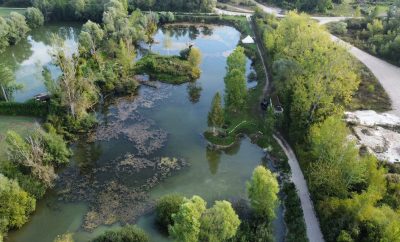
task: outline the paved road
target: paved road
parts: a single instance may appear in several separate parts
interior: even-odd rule
[[[320,242],[324,241],[317,217],[315,213],[312,200],[311,200],[306,181],[303,175],[302,171],[300,167],[297,159],[293,151],[288,143],[278,134],[273,136],[282,148],[288,158],[288,162],[290,166],[292,174],[291,178],[296,187],[297,193],[300,199],[305,221],[306,227],[307,236],[310,242]]]

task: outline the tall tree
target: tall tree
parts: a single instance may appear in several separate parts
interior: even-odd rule
[[[217,92],[214,97],[212,101],[211,109],[208,115],[208,126],[212,128],[214,134],[214,136],[216,132],[216,128],[221,128],[224,123],[224,112],[221,103],[221,98],[219,92]]]
[[[275,218],[275,211],[279,203],[278,198],[279,186],[275,175],[268,170],[262,166],[258,166],[254,171],[251,180],[247,184],[247,188],[248,194],[250,201],[251,206],[259,217],[267,217],[269,222]]]
[[[59,96],[61,105],[67,107],[71,116],[76,119],[79,119],[87,114],[87,110],[93,106],[97,102],[98,96],[98,90],[94,83],[93,76],[89,73],[84,73],[82,69],[85,63],[81,63],[78,55],[69,56],[65,50],[64,41],[58,36],[53,36],[53,47],[52,51],[54,63],[61,68],[62,74],[57,80],[47,80],[46,83],[49,91],[55,91],[54,95]]]

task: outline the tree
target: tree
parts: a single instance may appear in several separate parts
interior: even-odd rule
[[[180,207],[184,202],[185,201],[183,196],[176,194],[169,194],[171,195],[166,195],[162,197],[157,201],[156,208],[156,219],[159,225],[163,226],[162,227],[167,229],[168,227],[173,226],[173,217],[172,219],[173,214],[179,213]]]
[[[173,220],[173,226],[169,227],[169,232],[172,238],[178,241],[185,242],[189,242],[198,241],[199,236],[200,232],[200,225],[201,227],[200,219],[203,213],[206,209],[206,202],[201,198],[197,196],[194,196],[190,199],[186,199],[184,203],[181,206],[178,213],[177,213],[172,216]]]
[[[232,71],[228,72],[225,78],[225,103],[228,110],[236,112],[237,111],[243,108],[246,102],[247,90],[245,73],[243,72],[239,69],[232,69]]]
[[[212,129],[215,136],[216,131],[216,128],[219,128],[223,126],[224,122],[224,112],[221,103],[221,98],[219,92],[217,92],[212,101],[211,109],[208,115],[208,126],[213,128]]]
[[[353,188],[364,183],[366,178],[366,170],[365,161],[360,158],[358,150],[353,142],[349,141],[347,137],[349,133],[345,123],[342,121],[340,116],[333,116],[326,119],[322,124],[313,126],[310,130],[309,139],[312,159],[314,162],[310,164],[310,169],[308,174],[310,189],[315,193],[317,197],[333,196],[343,198],[347,197]]]
[[[16,81],[12,70],[11,70],[3,64],[0,64],[0,88],[1,90],[0,95],[1,99],[6,101],[7,103],[12,98],[14,91],[15,91],[22,88],[22,85],[16,83]]]
[[[246,57],[244,52],[244,48],[241,46],[239,46],[228,56],[227,61],[227,71],[228,73],[232,71],[233,69],[237,69],[244,73],[246,72]]]
[[[279,203],[278,198],[279,186],[275,175],[268,170],[262,166],[259,166],[254,170],[251,181],[247,183],[247,188],[248,194],[250,201],[251,206],[255,212],[257,216],[262,217],[267,217],[268,221],[272,221],[275,217],[275,211]]]
[[[76,120],[87,116],[87,110],[97,103],[98,95],[98,90],[94,83],[94,79],[92,73],[86,73],[82,70],[85,66],[79,57],[79,55],[68,56],[65,49],[64,42],[59,36],[53,36],[53,47],[52,51],[53,61],[62,71],[62,75],[56,80],[45,80],[45,84],[49,91],[54,92],[52,94],[59,97],[61,106],[68,107],[69,114]]]
[[[43,14],[45,19],[47,20],[49,19],[54,7],[54,3],[50,0],[34,0],[33,2],[33,6],[39,9],[40,9]]]
[[[192,47],[190,50],[189,55],[187,60],[188,60],[190,64],[194,67],[198,67],[200,65],[202,57],[201,54],[200,50],[198,48]]]
[[[6,139],[8,146],[8,153],[10,161],[29,170],[31,174],[43,183],[47,187],[53,187],[53,182],[57,176],[54,170],[54,166],[66,163],[71,154],[65,143],[60,136],[56,134],[54,130],[50,130],[49,134],[40,129],[37,129],[30,134],[24,140],[20,135],[13,131],[8,131]]]
[[[28,221],[28,215],[35,210],[36,202],[31,196],[20,188],[16,180],[10,180],[6,177],[0,173],[0,235],[2,232],[6,232],[10,229],[19,228]]]
[[[39,9],[32,7],[26,9],[25,15],[26,21],[28,25],[31,29],[34,29],[43,25],[44,23],[44,17],[42,13]]]
[[[8,17],[7,15],[6,21],[8,25],[8,35],[7,33],[8,40],[11,45],[18,43],[21,39],[25,37],[27,32],[30,30],[27,24],[24,16],[16,12],[11,12]]]
[[[79,39],[79,46],[84,52],[88,52],[93,55],[96,55],[96,53],[98,46],[101,42],[102,41],[104,36],[104,32],[100,25],[89,20],[89,21],[84,24],[81,31]]]
[[[351,57],[343,47],[332,41],[330,37],[321,27],[306,15],[291,12],[279,23],[277,28],[269,32],[265,40],[265,44],[272,56],[274,61],[274,67],[277,63],[286,65],[280,67],[285,75],[279,74],[281,78],[276,86],[285,107],[285,121],[290,130],[291,138],[297,141],[297,142],[306,136],[308,130],[312,124],[321,122],[328,116],[341,113],[345,106],[351,101],[353,93],[358,87],[359,83],[359,79],[355,71],[355,66]]]
[[[128,225],[116,231],[108,231],[91,241],[94,242],[148,242],[150,241],[148,235],[141,229],[135,226],[129,225]]]
[[[273,107],[269,106],[268,107],[266,113],[264,124],[265,130],[265,136],[272,137],[273,134],[275,129],[276,123],[276,118]]]
[[[239,217],[233,209],[230,203],[226,201],[216,201],[213,207],[205,211],[201,218],[201,224],[200,241],[216,242],[225,241],[235,236],[240,224]]]
[[[5,49],[5,48],[9,46],[8,37],[7,38],[9,26],[4,18],[0,16],[0,53],[2,53]]]

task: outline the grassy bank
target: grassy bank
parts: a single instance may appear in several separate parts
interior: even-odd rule
[[[0,7],[0,16],[6,16],[10,14],[12,12],[17,12],[21,14],[23,14],[26,10],[26,8],[14,8],[4,7]]]

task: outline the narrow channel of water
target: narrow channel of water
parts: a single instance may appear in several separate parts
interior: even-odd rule
[[[60,180],[55,189],[39,202],[37,210],[30,220],[22,229],[11,233],[7,241],[14,242],[52,242],[57,235],[72,231],[76,242],[87,241],[111,227],[118,227],[119,223],[114,221],[116,216],[126,219],[121,212],[138,216],[138,225],[144,228],[150,234],[153,241],[169,241],[165,235],[159,233],[154,224],[154,214],[143,215],[147,205],[153,200],[165,194],[177,192],[187,196],[199,195],[208,201],[210,207],[216,199],[234,199],[246,197],[245,182],[249,179],[254,168],[261,163],[264,156],[263,151],[247,139],[242,140],[239,144],[224,152],[215,152],[207,149],[207,144],[202,135],[207,126],[207,115],[213,97],[217,91],[223,94],[226,59],[229,54],[236,46],[240,39],[240,33],[231,27],[218,26],[205,27],[174,27],[169,30],[159,30],[155,37],[156,43],[151,50],[164,54],[177,54],[191,42],[200,49],[203,55],[201,78],[197,82],[178,86],[162,85],[157,90],[146,87],[141,87],[137,97],[120,98],[109,104],[99,114],[101,124],[88,143],[86,139],[78,142],[73,146],[75,153],[71,165],[60,174]],[[30,43],[29,54],[19,60],[15,68],[18,81],[27,85],[25,90],[15,96],[17,100],[22,101],[43,90],[43,86],[39,84],[40,78],[29,81],[17,73],[34,73],[36,59],[42,60],[42,64],[49,64],[48,59],[43,57],[49,46],[31,36],[23,45]],[[158,183],[150,186],[143,197],[139,197],[137,190],[154,178],[161,178],[155,176],[156,169],[150,165],[161,157],[174,157],[185,160],[188,165],[177,171],[171,172]],[[66,39],[71,41],[70,46],[74,49],[78,28],[55,26],[45,33],[66,29],[69,34],[65,35]],[[127,159],[127,155],[149,163],[149,167],[128,166],[137,161],[133,159]],[[89,233],[81,228],[83,224],[92,228]],[[250,71],[250,60],[246,68]],[[134,201],[129,207],[125,204]],[[57,70],[52,73],[57,76]]]

